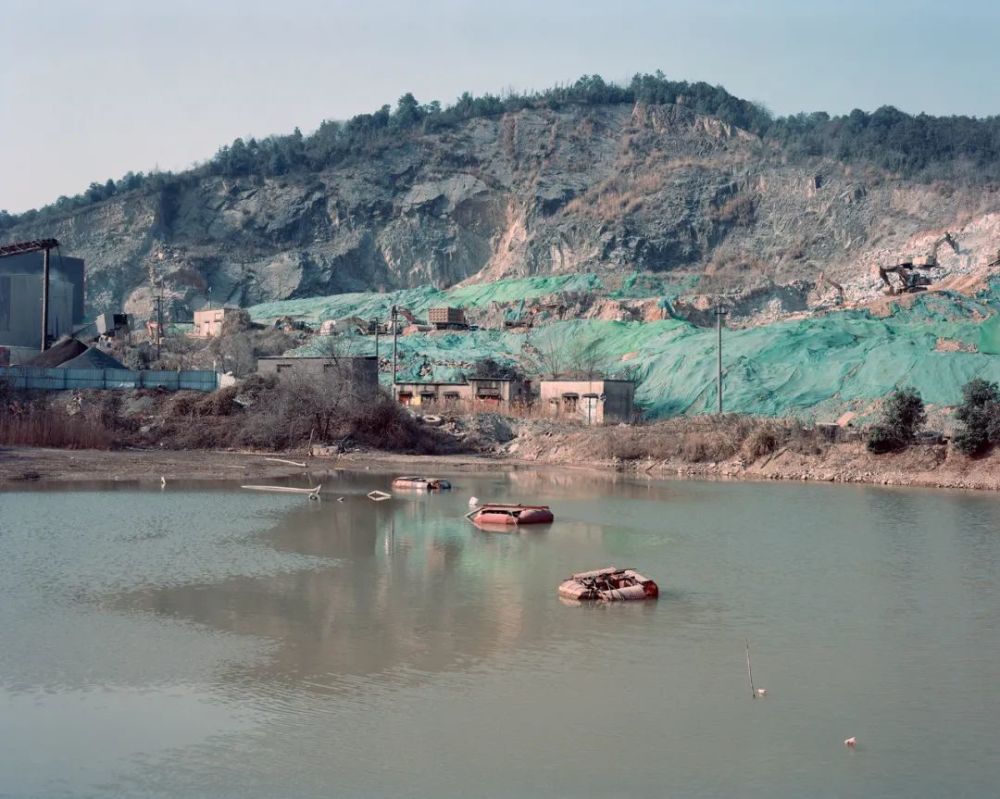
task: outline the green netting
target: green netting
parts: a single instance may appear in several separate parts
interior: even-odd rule
[[[502,280],[494,283],[462,286],[441,290],[429,286],[386,293],[351,293],[304,299],[279,301],[255,305],[248,309],[254,321],[271,322],[280,317],[287,316],[316,325],[325,320],[356,316],[366,319],[386,319],[393,304],[403,307],[420,317],[432,306],[483,307],[493,302],[507,304],[560,292],[577,291],[599,292],[603,289],[600,279],[592,273]]]
[[[976,376],[1000,382],[1000,294],[995,287],[976,299],[937,293],[917,297],[910,308],[897,308],[892,315],[880,319],[862,311],[848,311],[724,332],[724,390],[726,410],[771,415],[811,415],[828,418],[849,407],[864,407],[902,385],[914,385],[931,405],[952,405],[959,401],[962,384]],[[502,362],[539,364],[539,353],[561,352],[565,368],[596,367],[610,373],[631,372],[638,380],[637,401],[651,417],[711,411],[716,407],[716,332],[676,319],[642,323],[583,320],[551,323],[525,332],[489,330],[419,334],[399,337],[399,380],[457,382],[476,361],[489,357]],[[545,292],[554,291],[552,279],[509,281],[492,296],[481,286],[455,304],[472,305],[512,290],[512,284]],[[333,298],[297,302],[337,304],[345,316],[388,295],[343,295]],[[346,338],[357,352],[374,353],[373,337]],[[295,354],[320,354],[323,344],[315,340]],[[389,357],[391,338],[383,337],[381,355]]]

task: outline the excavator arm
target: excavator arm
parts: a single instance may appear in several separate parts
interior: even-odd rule
[[[837,291],[839,300],[839,304],[843,305],[845,300],[844,290],[842,285],[826,276],[824,272],[820,272],[817,282],[817,287],[828,285]]]

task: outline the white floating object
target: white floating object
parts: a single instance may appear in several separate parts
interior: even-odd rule
[[[280,486],[254,485],[242,485],[241,488],[249,490],[283,493],[305,494],[309,499],[318,499],[322,485],[312,488],[303,488]]]
[[[391,494],[381,491],[377,490],[373,490],[366,495],[371,500],[377,502],[388,500],[392,498]]]
[[[856,747],[856,743],[857,741],[856,737],[853,736],[844,740],[844,745],[850,748]]]
[[[346,498],[342,497],[338,497],[337,502],[344,502]]]
[[[759,698],[763,698],[766,697],[767,693],[767,689],[763,688],[757,688],[756,693]]]
[[[167,481],[166,480],[165,476],[162,476],[161,474],[161,486],[165,486]]]
[[[265,458],[266,461],[281,463],[295,466],[300,467],[306,467],[306,463],[294,461],[286,459],[270,457]]]
[[[469,507],[474,507],[478,506],[479,502],[478,498],[474,496],[470,497],[470,498],[468,503]]]

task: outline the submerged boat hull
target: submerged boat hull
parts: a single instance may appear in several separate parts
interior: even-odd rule
[[[645,600],[658,598],[659,591],[656,582],[631,569],[609,568],[575,574],[559,586],[559,596],[565,599],[579,601],[593,601],[604,602]]]

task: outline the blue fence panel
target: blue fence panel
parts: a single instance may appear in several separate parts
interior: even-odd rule
[[[151,371],[143,371],[138,374],[140,378],[137,385],[148,388],[162,388],[170,390],[177,390],[180,384],[178,371]]]
[[[179,388],[185,390],[190,390],[210,392],[215,390],[218,385],[218,376],[216,372],[212,371],[201,370],[193,371],[182,371],[178,373],[179,379]]]
[[[0,367],[0,379],[6,379],[14,389],[47,390],[68,390],[94,388],[101,389],[129,389],[138,387],[161,388],[168,390],[190,390],[210,392],[218,388],[218,375],[213,371],[204,370],[176,371],[147,371],[137,372],[121,369],[77,369],[22,367]]]

